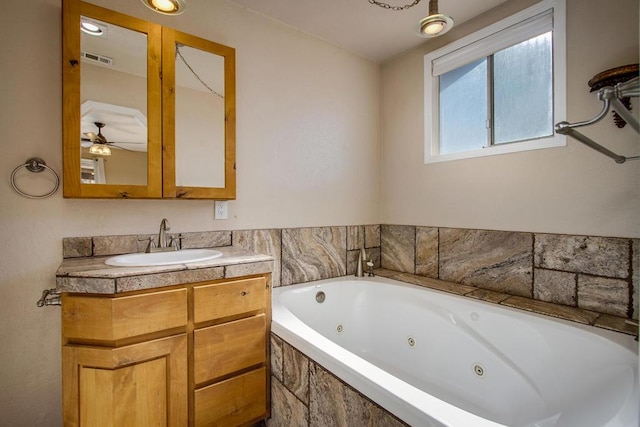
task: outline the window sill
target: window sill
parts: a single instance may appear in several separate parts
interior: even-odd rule
[[[459,160],[484,157],[489,156],[520,152],[527,151],[550,148],[562,147],[566,146],[566,136],[557,134],[553,137],[536,140],[519,142],[491,146],[480,149],[455,153],[436,155],[425,152],[425,164],[436,163]]]

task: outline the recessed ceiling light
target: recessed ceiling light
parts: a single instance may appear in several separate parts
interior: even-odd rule
[[[186,7],[186,0],[141,0],[144,5],[157,12],[162,14],[173,15],[177,15],[183,13]]]
[[[80,29],[87,34],[95,36],[106,36],[107,28],[106,26],[94,21],[87,19],[83,17],[81,20]]]

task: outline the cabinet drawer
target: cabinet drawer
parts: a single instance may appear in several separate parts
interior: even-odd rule
[[[257,419],[266,416],[267,412],[266,401],[266,368],[265,367],[247,373],[195,391],[195,426],[237,426]]]
[[[254,278],[194,287],[194,321],[197,323],[255,311],[265,310],[267,289],[266,288],[266,279],[263,277]]]
[[[69,340],[77,339],[103,341],[114,341],[175,328],[187,326],[187,289],[181,289],[171,290],[130,296],[109,298],[77,296],[63,296],[62,311],[62,317],[63,335]]]
[[[201,329],[194,331],[194,369],[195,383],[198,384],[218,378],[225,375],[263,363],[266,359],[266,318],[265,313],[252,317]]]

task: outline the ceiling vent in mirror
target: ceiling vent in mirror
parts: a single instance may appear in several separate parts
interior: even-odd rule
[[[186,0],[141,0],[144,5],[158,13],[169,15],[178,15],[183,13],[186,7]]]
[[[109,57],[101,55],[88,52],[82,51],[81,56],[85,61],[99,64],[103,66],[111,67],[113,63],[113,59]]]

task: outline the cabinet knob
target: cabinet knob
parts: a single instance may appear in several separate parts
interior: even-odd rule
[[[241,296],[245,296],[249,294],[248,293],[247,291],[242,291],[241,294]]]

